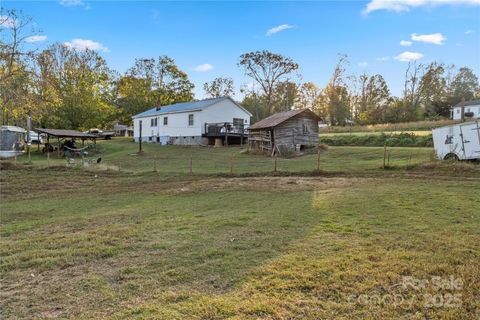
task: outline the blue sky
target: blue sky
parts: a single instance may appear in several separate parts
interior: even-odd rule
[[[480,76],[480,0],[403,0],[276,2],[257,1],[245,2],[222,1],[196,2],[175,1],[169,2],[149,1],[145,2],[64,0],[58,1],[10,1],[0,0],[3,7],[21,9],[27,14],[33,17],[43,37],[34,38],[31,45],[42,48],[54,42],[62,42],[78,48],[89,47],[99,51],[111,67],[122,73],[132,66],[135,58],[157,57],[164,54],[172,57],[196,85],[195,92],[197,98],[203,98],[202,84],[218,76],[233,77],[236,87],[252,82],[237,65],[239,55],[248,51],[265,49],[292,57],[301,67],[302,81],[311,81],[322,87],[326,84],[331,74],[339,52],[349,55],[350,64],[347,74],[358,74],[364,71],[370,74],[379,73],[385,77],[393,94],[400,95],[407,62],[401,60],[418,59],[418,62],[427,63],[434,60],[459,66],[469,66]]]

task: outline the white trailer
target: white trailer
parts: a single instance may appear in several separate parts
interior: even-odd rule
[[[447,126],[434,129],[432,131],[433,140],[436,158],[440,160],[448,159],[467,160],[480,159],[480,120]]]

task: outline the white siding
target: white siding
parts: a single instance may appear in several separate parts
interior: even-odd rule
[[[192,143],[196,143],[200,139],[193,139],[193,137],[200,137],[204,133],[205,123],[233,122],[234,118],[243,119],[245,127],[248,127],[250,123],[250,114],[228,99],[207,107],[200,111],[188,111],[177,113],[173,113],[163,114],[155,116],[138,118],[134,119],[134,138],[137,142],[140,136],[139,127],[139,122],[142,121],[142,140],[145,141],[157,142],[157,137],[161,140],[165,137],[173,138],[174,137],[187,137],[192,138]],[[189,115],[194,114],[194,122],[192,126],[189,125]],[[151,118],[158,118],[156,126],[151,126]],[[168,116],[168,124],[164,126],[164,118]]]
[[[471,105],[469,106],[465,106],[465,112],[472,112],[474,113],[474,117],[472,118],[480,118],[480,105]],[[453,110],[453,120],[460,120],[461,118],[461,107],[454,107]]]

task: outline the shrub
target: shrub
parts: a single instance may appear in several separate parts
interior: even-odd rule
[[[332,146],[383,146],[385,145],[393,147],[433,147],[432,135],[422,136],[417,136],[411,133],[404,133],[388,135],[384,133],[380,134],[350,135],[336,135],[323,137],[320,133],[320,139],[322,143]]]

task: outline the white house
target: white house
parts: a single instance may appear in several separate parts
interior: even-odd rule
[[[192,145],[205,144],[213,144],[216,138],[232,143],[239,140],[243,141],[244,135],[244,129],[250,125],[250,117],[253,115],[229,97],[222,97],[216,98],[157,107],[148,110],[132,117],[134,125],[134,141],[138,142],[141,135],[142,141],[159,143],[163,145],[168,144]],[[140,127],[142,127],[140,136]]]
[[[464,111],[466,119],[471,118],[480,118],[480,100],[472,100],[470,101],[465,101],[464,104],[465,111]],[[461,120],[461,114],[462,102],[461,102],[457,104],[452,108],[452,119],[455,120]]]

